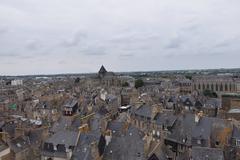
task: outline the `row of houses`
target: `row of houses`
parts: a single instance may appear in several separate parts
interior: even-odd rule
[[[230,93],[239,92],[240,90],[240,80],[237,78],[236,78],[229,76],[213,76],[207,75],[209,76],[193,76],[191,80],[190,79],[182,78],[176,80],[175,84],[180,88],[180,92],[187,94],[188,93],[192,93],[193,91],[197,91],[202,92],[206,90],[210,90],[219,94],[224,93]]]
[[[207,117],[201,112],[194,114],[195,113],[184,112],[177,114],[172,111],[160,111],[155,107],[144,105],[142,105],[131,113],[132,124],[149,135],[150,141],[155,141],[159,143],[172,153],[168,156],[172,159],[178,159],[184,157],[181,159],[196,159],[191,155],[193,150],[195,155],[197,151],[205,150],[203,149],[212,150],[221,150],[215,153],[221,153],[221,158],[216,158],[220,156],[218,154],[214,155],[215,159],[231,159],[231,156],[235,158],[239,156],[239,135],[235,135],[239,130],[230,120],[222,119],[215,117]],[[234,149],[235,153],[229,153]],[[196,151],[196,147],[201,148]],[[149,155],[150,158],[153,155]]]

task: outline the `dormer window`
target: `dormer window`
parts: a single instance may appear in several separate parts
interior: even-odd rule
[[[240,139],[237,139],[236,142],[236,146],[240,146]]]
[[[183,143],[186,143],[187,142],[187,138],[184,138],[183,141]]]
[[[157,134],[155,132],[155,130],[152,131],[153,135]]]
[[[201,140],[197,140],[197,144],[200,145],[201,145]]]

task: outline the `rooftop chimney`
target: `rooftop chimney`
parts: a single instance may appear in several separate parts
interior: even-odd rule
[[[195,114],[195,123],[199,123],[200,120],[203,116],[203,111],[198,112],[200,113]]]

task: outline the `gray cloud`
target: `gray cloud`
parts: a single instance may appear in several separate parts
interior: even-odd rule
[[[87,39],[87,35],[86,34],[81,32],[78,32],[74,34],[72,38],[71,36],[70,39],[67,39],[63,41],[60,45],[62,45],[64,47],[75,47],[81,45],[81,44],[84,45],[84,43]]]
[[[135,70],[156,70],[190,68],[225,67],[239,67],[239,63],[240,41],[240,20],[240,11],[239,9],[240,1],[234,0],[207,0],[195,1],[183,0],[180,2],[177,0],[164,0],[160,1],[150,0],[146,1],[132,0],[121,0],[117,1],[105,0],[104,2],[96,0],[89,1],[77,0],[63,0],[60,4],[58,0],[45,1],[39,0],[11,0],[11,1],[3,0],[0,3],[0,56],[1,58],[0,67],[6,69],[0,72],[0,74],[23,74],[77,72],[96,72],[102,63],[112,68],[110,70],[122,71]],[[32,66],[20,68],[26,64]]]
[[[58,60],[58,64],[64,64],[68,63],[64,60],[60,60],[59,62]]]
[[[41,49],[41,45],[39,41],[35,40],[29,40],[26,45],[26,48],[29,50],[34,50],[32,51],[36,50],[40,50]]]
[[[8,29],[5,27],[1,27],[0,25],[0,35],[2,35],[8,32]]]
[[[175,38],[171,40],[170,41],[165,48],[168,49],[177,49],[181,47],[181,46],[184,42],[182,38],[178,37],[176,38]]]
[[[102,47],[93,47],[91,48],[90,48],[82,50],[83,53],[88,56],[102,56],[107,55],[106,50]]]
[[[12,54],[10,54],[0,53],[0,57],[19,57],[19,55],[15,54],[10,53]]]
[[[129,57],[133,57],[135,55],[133,54],[130,53],[126,54],[120,54],[120,57],[129,58]]]

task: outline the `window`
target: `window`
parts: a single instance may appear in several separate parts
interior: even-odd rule
[[[223,91],[223,85],[221,83],[220,87],[220,91]]]
[[[218,85],[217,83],[215,89],[216,87],[216,91],[218,91]]]
[[[181,146],[181,150],[183,150],[184,146],[182,144]]]
[[[228,91],[228,86],[229,85],[225,84],[225,91]]]
[[[212,83],[211,85],[211,89],[213,92],[214,89],[214,85]]]
[[[240,140],[238,138],[236,141],[236,146],[240,146]]]
[[[152,131],[153,135],[155,135],[155,130]]]
[[[157,136],[160,137],[160,133],[161,132],[157,131]]]
[[[197,140],[197,144],[200,145],[201,145],[201,140]]]

